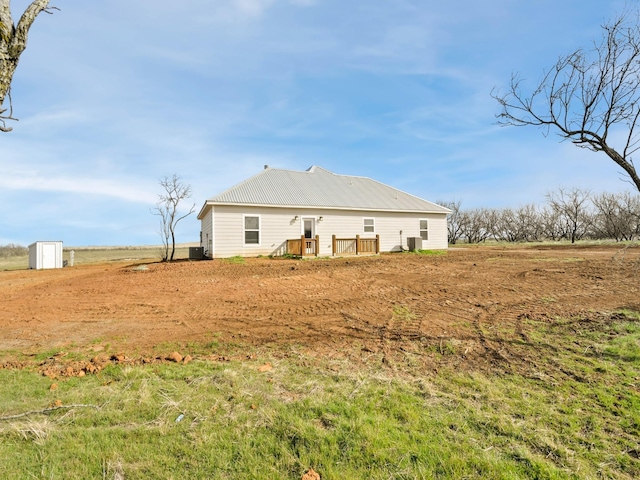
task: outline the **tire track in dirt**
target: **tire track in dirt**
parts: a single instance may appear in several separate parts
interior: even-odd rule
[[[445,354],[450,350],[475,360],[484,355],[498,362],[501,356],[517,355],[511,345],[527,343],[522,319],[568,317],[590,311],[611,311],[622,306],[638,305],[637,277],[634,273],[639,249],[627,252],[624,260],[611,267],[614,249],[511,249],[482,247],[465,250],[451,250],[444,256],[394,255],[363,258],[300,261],[260,259],[248,259],[244,265],[221,261],[150,264],[141,270],[138,265],[108,264],[49,271],[0,272],[0,349],[43,348],[47,346],[107,344],[142,350],[167,342],[208,341],[215,337],[234,338],[249,344],[300,344],[321,354],[331,354],[339,348],[357,348],[372,352],[384,351],[389,361],[402,351],[425,356],[431,352]]]

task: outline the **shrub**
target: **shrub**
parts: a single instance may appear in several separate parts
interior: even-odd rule
[[[0,258],[5,258],[19,256],[24,256],[28,254],[28,248],[16,244],[10,243],[5,245],[0,246]]]

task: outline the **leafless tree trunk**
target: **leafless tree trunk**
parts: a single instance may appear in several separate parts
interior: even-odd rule
[[[497,115],[500,125],[523,126],[538,126],[544,129],[546,135],[552,130],[576,145],[597,152],[603,152],[625,171],[640,192],[640,178],[631,157],[640,147],[638,124],[640,113],[640,30],[637,11],[627,11],[614,20],[603,26],[603,39],[590,50],[579,49],[560,58],[554,67],[544,74],[543,78],[530,94],[523,93],[521,87],[522,81],[517,74],[513,75],[507,92],[503,94],[494,89],[492,96],[502,105],[502,112]],[[616,133],[624,133],[622,142],[614,145]]]
[[[514,209],[508,208],[499,210],[495,210],[493,214],[494,220],[492,226],[492,235],[495,240],[513,242],[521,242],[536,241],[541,239],[543,235],[542,218],[535,205],[531,204]]]
[[[543,237],[555,241],[561,240],[564,236],[564,228],[562,224],[561,216],[559,212],[550,207],[544,207],[541,211],[540,218]]]
[[[484,208],[480,208],[460,212],[460,223],[462,236],[467,240],[467,243],[478,243],[483,242],[490,237],[491,231],[488,220],[490,215],[490,211]]]
[[[563,235],[573,243],[582,238],[587,234],[591,226],[592,220],[588,207],[589,206],[590,192],[575,188],[569,190],[559,189],[558,192],[551,192],[547,194],[547,198],[550,208],[558,214],[560,222],[564,229]]]
[[[26,8],[16,26],[14,24],[10,9],[10,0],[0,0],[0,131],[5,132],[12,131],[11,127],[6,127],[6,120],[16,120],[12,115],[12,109],[10,93],[11,82],[21,54],[26,48],[28,33],[37,16],[43,11],[49,13],[49,0],[35,0]],[[5,98],[9,99],[9,108],[3,108]]]
[[[193,204],[187,213],[180,215],[178,211],[181,203],[185,200],[191,197],[191,187],[181,181],[180,177],[175,174],[171,177],[165,177],[159,181],[164,190],[163,194],[158,195],[159,199],[155,208],[151,210],[153,214],[160,216],[161,220],[161,235],[164,249],[162,261],[173,261],[175,253],[175,234],[177,224],[195,211],[195,204]],[[171,251],[169,251],[171,244]]]

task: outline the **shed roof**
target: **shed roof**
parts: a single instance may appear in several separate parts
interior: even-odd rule
[[[354,210],[441,213],[445,214],[450,211],[446,208],[366,177],[339,175],[317,166],[313,166],[305,171],[295,171],[265,167],[260,173],[207,200],[200,213],[199,219],[208,205],[240,205],[290,207],[310,207]]]

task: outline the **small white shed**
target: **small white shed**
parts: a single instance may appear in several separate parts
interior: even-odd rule
[[[63,241],[38,241],[29,245],[29,269],[42,269],[63,268]]]

